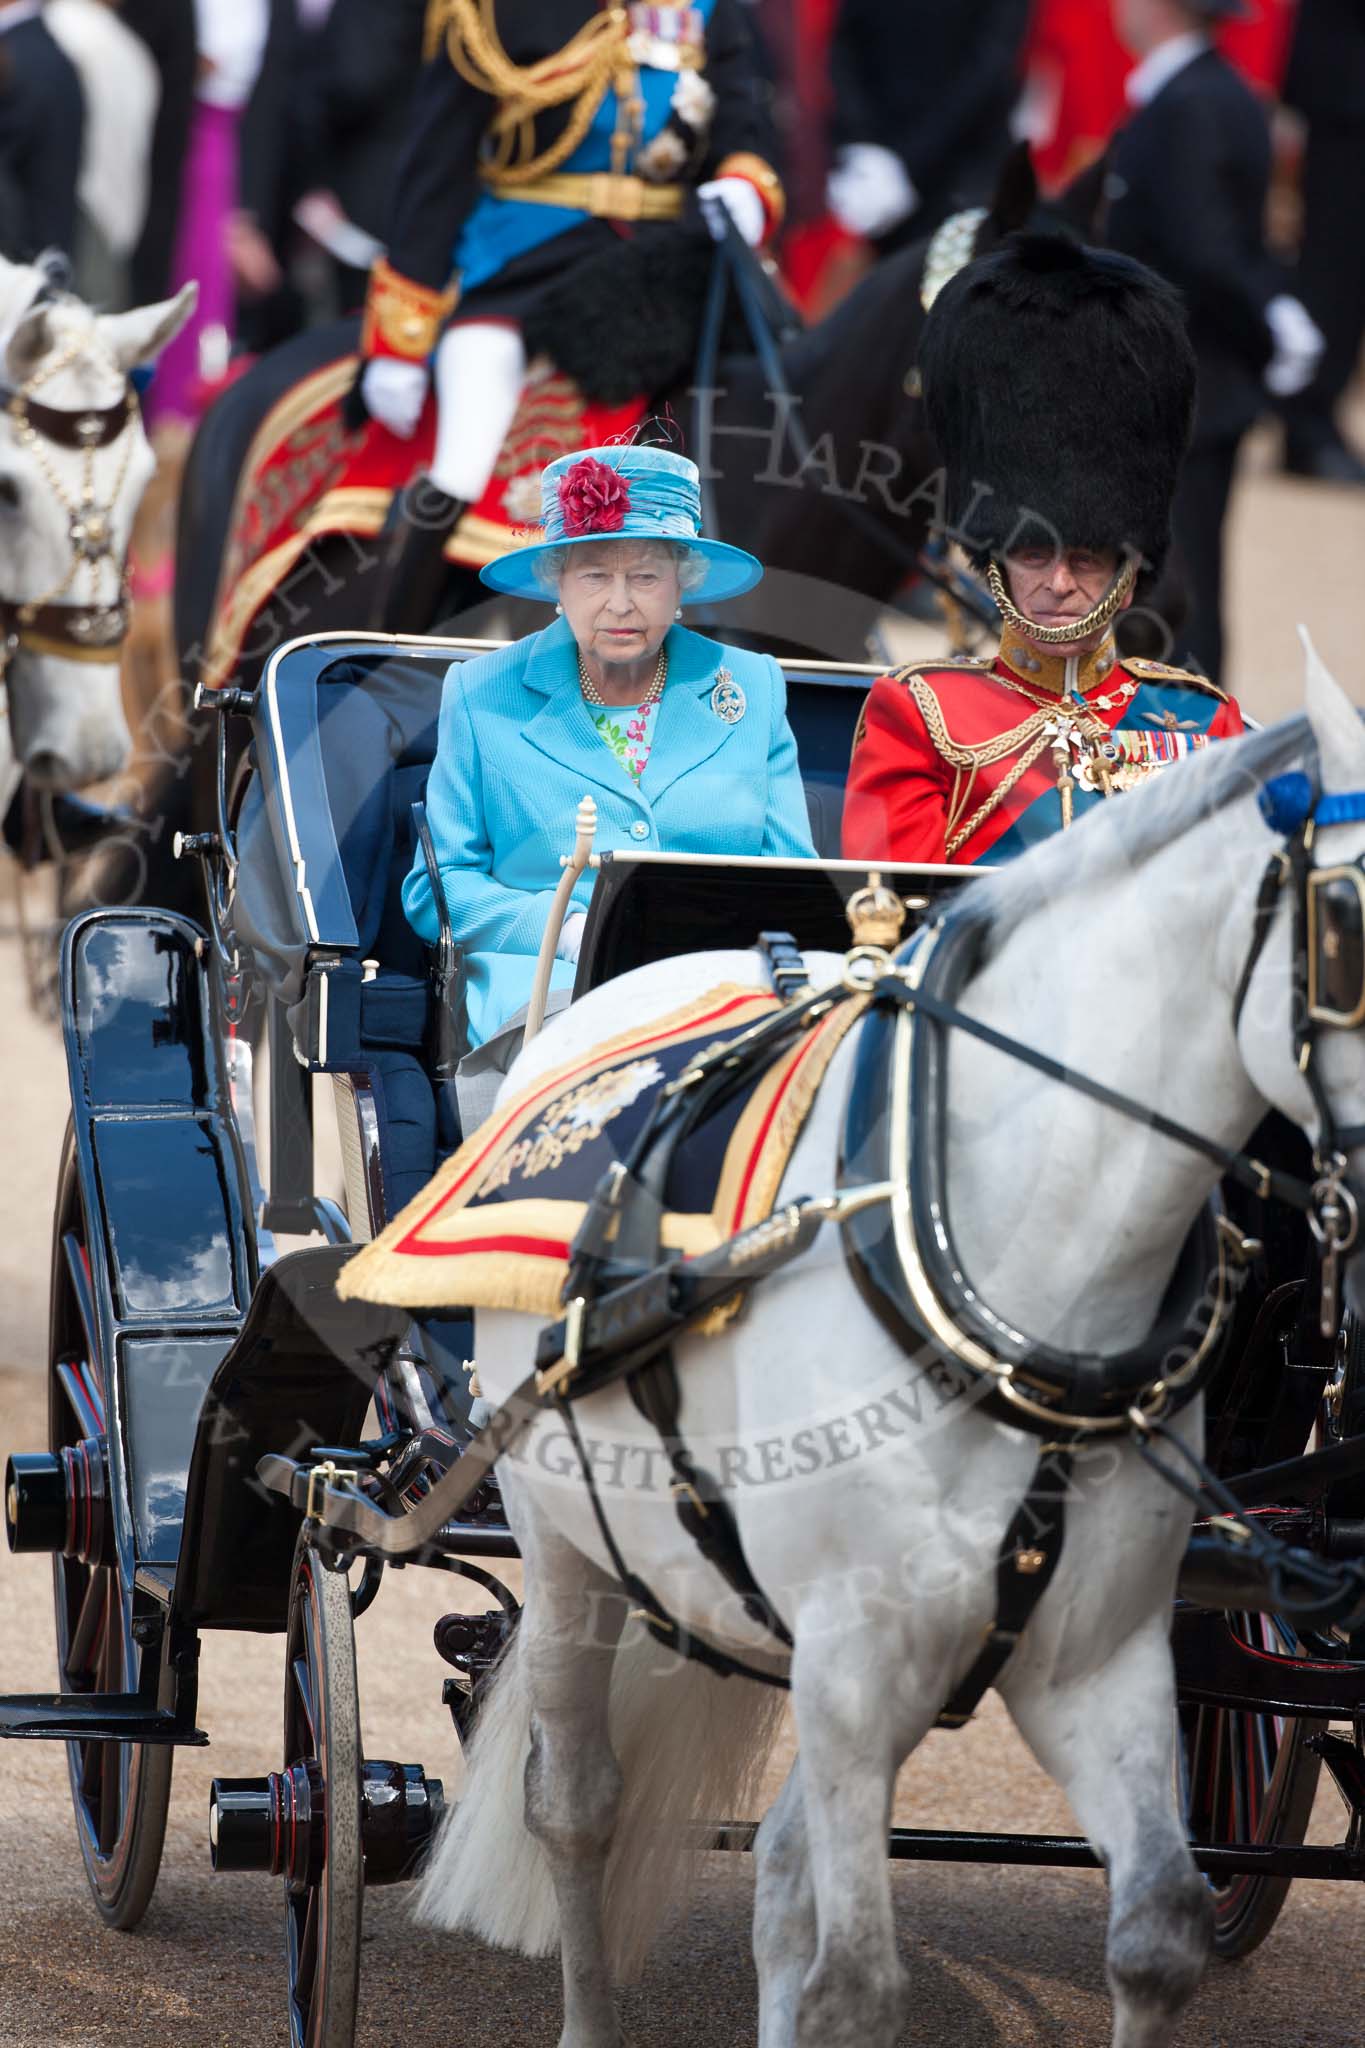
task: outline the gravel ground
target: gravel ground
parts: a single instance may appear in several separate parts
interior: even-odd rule
[[[74,1844],[63,1753],[49,1744],[8,1744],[0,1755],[0,2048],[264,2047],[284,2041],[281,1905],[270,1879],[211,1876],[204,1818],[210,1776],[259,1773],[277,1764],[282,1649],[278,1637],[207,1637],[199,1715],[212,1747],[178,1754],[163,1878],[142,1929],[130,1936],[103,1931],[88,1905]],[[1098,1874],[901,1865],[892,1875],[900,1947],[912,1977],[911,2040],[958,2048],[1049,2048],[1109,2040],[1102,1957],[1105,1896]],[[1273,718],[1299,701],[1302,667],[1292,629],[1303,617],[1344,684],[1365,701],[1355,613],[1365,549],[1365,497],[1291,484],[1271,473],[1268,441],[1252,446],[1233,527],[1234,681],[1252,711]],[[0,1069],[7,1077],[5,1172],[0,1173],[0,1449],[41,1446],[47,1243],[56,1152],[67,1109],[60,1043],[25,1008],[15,943],[0,934]],[[402,1889],[373,1893],[367,1903],[359,2048],[496,2048],[558,2039],[557,1970],[414,1928]],[[1363,2036],[1358,1975],[1362,1901],[1347,1887],[1298,1885],[1269,1944],[1245,1965],[1212,1968],[1179,2037],[1202,2048],[1358,2048]],[[751,1868],[743,1856],[714,1856],[688,1911],[622,2001],[631,2041],[721,2048],[753,2041],[755,1988],[748,1944]],[[367,1753],[421,1761],[451,1786],[459,1777],[429,1627],[450,1602],[449,1583],[410,1571],[393,1577],[358,1631]],[[903,1824],[1072,1830],[1067,1811],[993,1702],[962,1736],[933,1735],[903,1775],[896,1815]],[[7,1690],[42,1690],[54,1681],[49,1576],[44,1559],[0,1560],[0,1680]],[[1325,1791],[1314,1819],[1315,1839],[1339,1839],[1341,1803]],[[8,871],[0,871],[0,927],[12,928]]]

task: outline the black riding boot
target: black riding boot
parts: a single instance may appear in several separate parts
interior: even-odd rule
[[[467,504],[444,493],[425,473],[414,479],[406,489],[396,494],[380,537],[381,563],[373,623],[379,631],[418,634],[429,632],[436,622],[448,572],[444,548]]]

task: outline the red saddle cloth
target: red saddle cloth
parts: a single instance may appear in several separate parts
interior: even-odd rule
[[[435,445],[436,408],[430,397],[416,436],[404,442],[374,422],[353,433],[343,420],[343,403],[355,380],[358,359],[349,355],[309,375],[277,402],[259,429],[238,482],[203,676],[209,687],[230,681],[257,619],[315,542],[336,535],[372,540],[384,525],[394,495],[430,463]],[[602,445],[629,432],[646,414],[643,397],[615,408],[589,403],[569,378],[554,373],[529,381],[485,495],[460,520],[445,549],[451,563],[475,568],[539,537],[539,476],[545,463],[579,448]]]

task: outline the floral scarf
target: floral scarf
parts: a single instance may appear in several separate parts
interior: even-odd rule
[[[599,709],[592,713],[593,724],[604,742],[638,785],[651,754],[653,717],[659,703],[657,699],[634,707],[613,707]]]

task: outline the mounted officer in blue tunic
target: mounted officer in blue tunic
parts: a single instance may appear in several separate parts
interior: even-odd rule
[[[441,419],[428,485],[401,505],[392,529],[387,626],[424,624],[439,585],[443,544],[462,512],[487,486],[533,359],[546,355],[589,396],[610,404],[658,391],[685,373],[695,347],[712,233],[724,207],[753,246],[781,222],[784,193],[775,170],[767,96],[740,0],[680,0],[606,7],[593,0],[430,0],[426,48],[387,255],[373,270],[367,301],[360,394],[367,412],[405,439],[417,426],[433,361]]]

